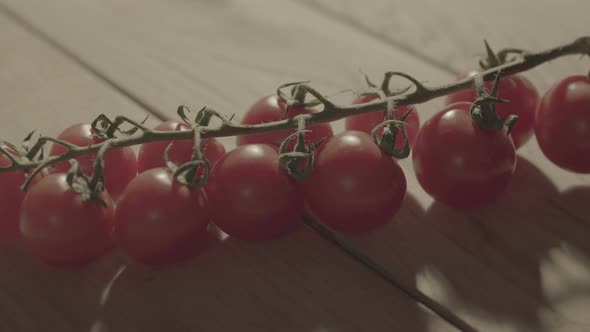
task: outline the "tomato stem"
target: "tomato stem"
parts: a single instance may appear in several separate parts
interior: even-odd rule
[[[298,122],[298,130],[294,133],[288,136],[281,144],[279,150],[279,165],[284,170],[292,177],[298,180],[305,180],[311,175],[315,162],[315,151],[317,147],[315,144],[305,144],[305,133],[310,132],[311,131],[306,129],[307,121],[311,115],[303,114],[294,117]],[[297,139],[292,151],[288,151],[288,145],[293,139]]]
[[[459,81],[435,87],[427,87],[411,76],[401,72],[387,72],[388,76],[401,76],[411,81],[416,88],[414,92],[395,95],[361,104],[347,105],[336,105],[319,92],[310,86],[308,82],[289,83],[281,86],[277,91],[280,97],[287,100],[281,89],[290,86],[298,85],[298,90],[303,94],[311,94],[316,100],[305,103],[305,106],[323,104],[323,110],[310,115],[305,124],[311,126],[315,124],[337,121],[351,116],[383,110],[389,105],[404,106],[418,104],[462,90],[472,88],[477,78],[469,77]],[[102,114],[93,123],[93,129],[98,129],[98,133],[113,139],[109,148],[114,149],[156,141],[169,141],[191,139],[194,133],[190,131],[178,131],[162,132],[154,131],[133,120],[120,116],[111,121]],[[498,66],[490,68],[480,73],[481,81],[493,81],[499,71],[505,76],[525,71],[560,57],[578,54],[590,55],[590,36],[585,36],[566,44],[536,53],[530,53],[511,48],[498,52],[499,58],[506,60],[507,55],[516,53],[521,56]],[[43,135],[22,160],[17,160],[7,167],[0,167],[0,172],[34,169],[33,173],[38,173],[44,167],[53,165],[66,160],[98,152],[105,142],[80,147],[76,146],[66,146],[66,143]],[[243,125],[235,123],[214,110],[205,107],[208,115],[222,119],[222,125],[217,127],[201,127],[202,138],[224,137],[277,131],[298,128],[298,121],[294,118],[254,125]],[[31,160],[43,147],[48,140],[67,147],[67,153],[39,160]],[[129,123],[134,127],[126,132],[118,128],[122,123]]]
[[[104,158],[105,154],[112,144],[112,139],[107,139],[98,151],[94,164],[93,174],[88,184],[89,190],[96,190],[97,186],[102,179],[102,175],[104,167]]]

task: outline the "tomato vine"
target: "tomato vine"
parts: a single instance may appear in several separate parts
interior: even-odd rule
[[[299,117],[305,117],[306,125],[331,122],[353,116],[382,110],[390,105],[403,106],[418,104],[459,91],[472,88],[480,81],[493,81],[500,72],[502,77],[525,71],[560,57],[579,54],[590,55],[590,36],[578,38],[572,42],[536,53],[510,48],[498,52],[498,56],[505,62],[489,68],[474,76],[468,77],[452,83],[435,87],[427,87],[414,77],[402,72],[390,72],[385,75],[405,77],[414,85],[414,92],[391,96],[361,104],[337,105],[306,83],[287,84],[281,87],[296,86],[297,98],[304,101],[306,94],[316,98],[309,104],[323,106],[322,110],[318,112],[266,123],[249,125],[236,123],[212,109],[205,107],[198,112],[193,129],[199,129],[203,138],[222,137],[266,133],[280,130],[295,129],[299,126]],[[66,160],[98,152],[104,144],[109,144],[109,149],[115,149],[149,142],[183,140],[194,138],[194,133],[190,131],[174,131],[162,132],[149,129],[141,123],[124,116],[118,116],[112,121],[103,115],[94,120],[92,127],[106,140],[102,142],[79,147],[59,139],[43,136],[28,150],[24,158],[19,159],[13,158],[5,147],[0,146],[0,152],[12,161],[10,166],[0,168],[0,173],[21,170],[33,170],[32,175],[39,173],[42,169]],[[60,155],[43,158],[37,156],[48,141],[64,146],[67,151]],[[221,119],[221,125],[217,127],[207,126],[211,118]],[[124,132],[120,127],[124,124],[130,124],[133,128]],[[179,114],[184,114],[185,106],[179,106]],[[28,179],[24,186],[26,188],[30,182]],[[129,135],[139,131],[140,135]],[[291,100],[295,105],[299,101]]]

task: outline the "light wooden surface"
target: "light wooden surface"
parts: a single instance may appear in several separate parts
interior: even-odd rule
[[[509,2],[437,1],[288,1],[166,1],[146,0],[60,1],[0,0],[0,93],[1,137],[16,141],[34,127],[52,135],[71,122],[88,121],[99,113],[124,114],[140,119],[153,112],[152,123],[160,116],[172,117],[179,103],[197,108],[206,105],[239,117],[250,103],[286,82],[306,80],[341,103],[353,97],[338,91],[363,88],[360,69],[378,80],[385,70],[403,70],[430,84],[451,81],[455,72],[474,66],[484,37],[496,47],[518,46],[534,50],[546,48],[588,33],[584,18],[590,6],[578,1]],[[186,264],[155,271],[133,265],[115,253],[80,271],[50,270],[26,255],[17,243],[2,243],[0,257],[0,331],[453,331],[448,324],[404,295],[303,226],[294,236],[254,246],[227,240]],[[534,140],[519,151],[517,175],[506,196],[488,209],[466,212],[451,210],[433,202],[418,186],[408,161],[401,162],[409,183],[409,195],[400,213],[382,230],[345,238],[404,280],[436,299],[482,331],[589,331],[590,283],[590,177],[561,171],[542,156]],[[589,62],[572,57],[552,63],[528,73],[542,92],[555,80],[570,73],[587,71]],[[437,100],[419,106],[422,120],[437,109],[443,101]],[[485,11],[490,17],[475,17]],[[233,138],[223,141],[231,147]]]

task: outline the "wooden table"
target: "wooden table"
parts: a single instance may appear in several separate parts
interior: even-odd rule
[[[520,47],[534,51],[549,48],[590,33],[587,23],[588,3],[577,0],[550,1],[378,0],[368,2],[316,0],[236,1],[138,0],[0,0],[0,115],[2,139],[17,141],[33,128],[53,136],[69,124],[89,121],[99,114],[123,114],[140,120],[150,113],[149,125],[174,116],[179,103],[198,109],[204,105],[239,117],[255,99],[273,92],[282,83],[307,80],[336,101],[346,103],[353,97],[341,90],[363,88],[362,71],[377,80],[387,70],[403,70],[430,84],[450,82],[459,71],[475,67],[485,37],[495,48]],[[24,253],[18,243],[0,243],[0,331],[316,331],[451,331],[455,328],[306,227],[286,238],[255,245],[228,240],[186,263],[157,271],[132,264],[116,252],[81,270],[49,269]],[[408,179],[409,193],[401,211],[389,225],[369,234],[346,236],[346,240],[408,284],[413,285],[481,331],[590,331],[590,177],[560,170],[543,157],[534,139],[520,150],[516,177],[505,196],[489,208],[465,213],[433,203],[417,184],[409,160],[401,162]],[[555,80],[569,74],[588,72],[588,58],[563,58],[526,73],[543,93]],[[423,120],[443,104],[440,99],[419,106]],[[228,147],[234,146],[234,138],[224,139]]]

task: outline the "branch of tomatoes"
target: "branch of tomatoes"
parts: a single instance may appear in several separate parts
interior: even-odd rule
[[[26,188],[33,177],[45,168],[67,160],[99,152],[103,146],[108,145],[111,150],[151,142],[184,140],[194,138],[197,129],[202,139],[264,133],[289,129],[302,128],[301,124],[303,117],[305,125],[311,125],[330,122],[353,116],[401,106],[418,104],[462,90],[473,88],[479,83],[495,80],[499,76],[503,77],[528,70],[560,57],[579,54],[590,55],[590,36],[585,36],[563,45],[536,53],[530,53],[511,48],[498,51],[499,65],[491,67],[489,62],[479,74],[451,83],[435,87],[427,87],[410,75],[400,72],[389,72],[385,74],[384,87],[392,76],[400,76],[409,80],[414,86],[414,92],[387,96],[367,102],[350,105],[336,105],[325,97],[306,82],[289,83],[280,87],[278,91],[279,96],[287,101],[287,111],[292,105],[316,106],[321,104],[324,108],[319,112],[308,115],[301,115],[283,120],[254,125],[237,124],[214,110],[206,107],[200,110],[193,122],[193,131],[158,131],[147,128],[143,124],[123,116],[118,116],[112,121],[102,114],[93,121],[92,128],[103,141],[85,146],[77,146],[55,138],[44,136],[40,137],[32,147],[25,150],[25,156],[18,158],[8,150],[15,148],[11,143],[3,142],[4,146],[0,145],[0,153],[11,159],[11,165],[0,168],[0,172],[7,172],[23,170],[33,172],[23,187]],[[45,158],[42,154],[44,146],[48,141],[66,147],[66,153]],[[287,98],[280,90],[289,86],[293,87],[291,100]],[[179,106],[178,113],[185,122],[189,121],[185,112],[186,106]],[[216,127],[208,126],[212,117],[221,120],[221,125]],[[119,127],[126,123],[133,127],[128,130],[123,130]],[[306,94],[317,98],[309,102],[305,102]],[[390,124],[402,129],[403,126],[391,119]],[[508,59],[511,54],[514,58]]]
[[[362,232],[383,225],[399,210],[407,190],[405,176],[397,163],[378,149],[399,159],[409,156],[409,136],[406,127],[411,127],[412,108],[402,111],[401,106],[409,106],[463,90],[476,88],[477,101],[454,104],[437,114],[416,139],[413,160],[415,173],[424,190],[438,201],[457,207],[468,207],[491,201],[501,193],[512,176],[516,160],[515,143],[500,131],[514,123],[515,117],[498,118],[494,103],[504,102],[496,96],[499,78],[527,70],[562,56],[576,54],[590,55],[590,37],[583,37],[565,45],[537,53],[508,48],[494,54],[487,44],[488,60],[480,63],[484,71],[451,84],[428,88],[409,74],[388,71],[380,87],[366,81],[375,91],[346,106],[336,105],[306,82],[289,83],[278,88],[276,99],[287,106],[273,109],[293,115],[301,113],[305,107],[324,106],[321,111],[292,116],[284,120],[254,125],[237,124],[214,110],[205,107],[190,118],[186,107],[180,106],[177,112],[184,123],[163,123],[154,130],[122,115],[112,119],[100,114],[89,126],[77,125],[63,131],[72,139],[71,130],[79,130],[77,141],[42,136],[29,147],[33,133],[28,135],[21,149],[7,142],[0,142],[0,172],[29,170],[24,188],[41,181],[23,198],[23,193],[12,195],[10,221],[10,235],[21,234],[44,260],[52,264],[79,264],[95,258],[109,247],[111,234],[98,225],[116,225],[113,236],[124,251],[145,264],[167,264],[190,255],[188,243],[201,241],[195,236],[211,221],[230,236],[255,241],[277,237],[293,229],[302,213],[304,200],[320,223],[304,213],[304,222],[337,244],[366,265],[464,331],[473,329],[413,288],[398,281],[391,274],[340,241],[324,224],[343,232]],[[326,140],[318,157],[322,166],[312,172],[316,149],[327,137],[308,145],[305,138],[310,126],[383,110],[380,124],[372,130],[374,145],[369,136],[353,128],[336,136]],[[216,153],[222,161],[214,169],[208,192],[192,189],[204,186],[214,159],[204,151],[209,138],[275,132],[297,128],[296,132],[279,141],[280,147],[263,144],[247,144],[226,154],[222,146]],[[53,205],[68,212],[66,217],[76,221],[67,227],[82,234],[93,233],[93,243],[49,239],[48,243],[33,230],[56,218],[50,209]],[[150,151],[160,163],[162,154],[170,171],[145,160],[125,170],[125,150],[140,143],[143,151]],[[475,172],[461,170],[469,181],[440,172],[449,156],[453,157],[451,164],[463,166],[471,160],[492,160],[493,164],[474,162]],[[475,134],[437,136],[442,131],[435,125],[441,118],[463,128],[476,128]],[[37,175],[49,166],[62,164],[70,159],[73,166],[67,176],[62,168],[40,181]],[[391,77],[402,77],[412,82],[411,88],[393,93],[388,89]],[[174,234],[182,233],[182,238],[172,239],[164,249],[159,245],[163,229],[171,229]],[[172,157],[187,146],[172,145],[183,139],[193,156],[185,158]],[[433,141],[442,146],[461,146],[453,153],[431,149]],[[95,154],[94,172],[90,173],[88,159],[78,163],[76,159]],[[276,161],[292,177],[305,181],[294,185],[276,166]],[[44,158],[43,153],[46,142],[53,142],[51,157]],[[82,244],[84,248],[57,247],[58,242]],[[81,204],[72,191],[81,195],[83,201],[94,200],[102,204]],[[118,166],[109,179],[109,168],[103,173],[104,163]],[[20,179],[15,171],[9,179],[16,189]],[[488,94],[484,82],[494,80],[495,84]],[[37,217],[30,212],[38,209],[50,211]],[[211,119],[221,120],[221,127],[210,127]],[[106,161],[107,150],[121,153]],[[151,234],[145,222],[147,217],[156,231]],[[401,132],[403,146],[396,145],[396,135]],[[334,196],[338,194],[338,204],[324,200]],[[67,193],[67,199],[57,198],[56,191]],[[481,128],[498,133],[479,135]],[[251,181],[265,184],[252,190]],[[354,182],[363,184],[354,190],[348,190]],[[489,172],[471,181],[482,169]],[[552,112],[552,107],[540,107],[541,112]],[[235,161],[249,160],[249,168]],[[239,191],[240,195],[228,195],[228,190]],[[540,137],[541,147],[555,142],[546,142]],[[194,222],[190,227],[186,227],[185,218]],[[150,247],[144,243],[157,243],[158,248]],[[290,97],[282,91],[289,86]],[[555,155],[552,160],[560,161],[561,155]],[[489,147],[499,148],[491,154]],[[86,140],[79,145],[81,135]]]

